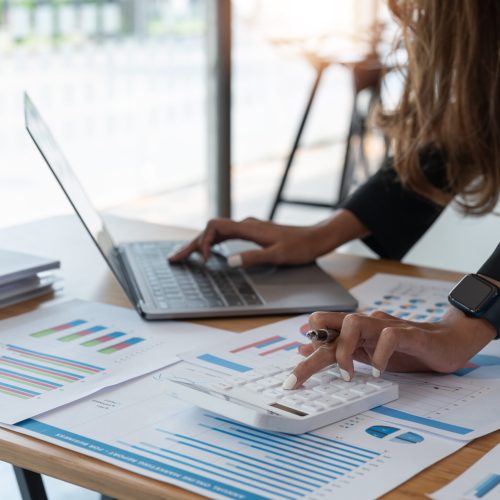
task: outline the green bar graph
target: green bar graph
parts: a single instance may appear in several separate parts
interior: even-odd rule
[[[42,338],[49,335],[71,328],[78,326],[87,322],[84,320],[76,320],[68,323],[56,326],[36,332],[31,334],[30,336],[36,338]]]
[[[106,329],[106,327],[102,326],[95,326],[85,330],[64,336],[58,339],[59,341],[64,342],[69,342],[80,339],[81,338],[86,336]]]
[[[102,343],[108,342],[110,341],[126,335],[125,333],[121,332],[113,332],[95,339],[93,339],[83,342],[81,345],[85,347],[93,347],[98,345]]]

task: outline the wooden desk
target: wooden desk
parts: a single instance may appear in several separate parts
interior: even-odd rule
[[[67,216],[44,220],[0,231],[0,244],[2,248],[35,253],[61,259],[64,290],[53,297],[35,300],[0,311],[0,319],[50,305],[70,297],[75,297],[123,306],[130,306],[90,239],[74,216]],[[144,499],[163,498],[190,499],[199,497],[180,488],[138,475],[81,454],[23,435],[0,429],[0,459],[20,467],[44,474],[97,491],[112,497],[122,499]],[[418,498],[441,487],[465,470],[500,441],[500,430],[473,442],[459,451],[417,475],[384,497],[385,499]],[[381,260],[375,260],[340,254],[333,254],[321,259],[322,266],[336,277],[345,287],[349,288],[365,280],[377,272],[382,272],[440,279],[455,280],[459,274]],[[114,218],[109,220],[109,225],[118,240],[189,238],[194,232],[177,228],[171,228]],[[255,318],[204,320],[200,323],[236,332],[242,331],[282,319],[276,316]]]

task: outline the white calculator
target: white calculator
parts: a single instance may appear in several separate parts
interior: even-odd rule
[[[341,420],[394,400],[398,398],[398,384],[356,372],[351,382],[344,382],[336,367],[327,368],[312,376],[301,388],[294,390],[284,390],[281,386],[296,365],[296,361],[291,361],[257,368],[247,373],[231,375],[200,367],[187,361],[183,361],[166,370],[164,382],[169,395],[191,403],[206,410],[223,415],[234,420],[260,429],[297,434],[304,433]]]

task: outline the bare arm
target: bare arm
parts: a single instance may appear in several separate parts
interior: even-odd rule
[[[283,225],[251,218],[238,222],[227,219],[213,219],[207,225],[204,231],[187,245],[169,258],[172,263],[181,261],[194,252],[199,252],[207,260],[212,245],[233,238],[238,238],[254,242],[260,245],[262,249],[249,251],[229,257],[228,261],[230,265],[247,267],[266,263],[281,265],[297,265],[312,262],[318,257],[331,251],[346,242],[367,236],[368,230],[353,213],[347,210],[342,209],[326,220],[312,226],[295,226]]]
[[[452,306],[449,311],[442,320],[436,323],[421,323],[402,320],[378,311],[370,315],[320,312],[311,314],[310,321],[311,328],[332,328],[341,331],[338,338],[333,344],[315,343],[302,346],[300,352],[306,357],[295,369],[285,384],[285,388],[297,388],[313,374],[332,363],[338,363],[343,379],[349,382],[354,372],[353,360],[371,365],[374,377],[378,377],[384,370],[397,371],[433,371],[445,373],[453,372],[463,367],[467,361],[498,335],[495,327],[487,320],[468,316]],[[484,277],[500,288],[500,282],[490,276]]]

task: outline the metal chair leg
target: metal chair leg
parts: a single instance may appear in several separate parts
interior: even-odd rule
[[[359,93],[356,92],[354,95],[351,116],[348,133],[346,139],[346,143],[341,176],[337,197],[336,196],[337,201],[336,205],[338,205],[346,199],[349,193],[353,174],[354,164],[352,156],[352,143],[355,136],[360,134],[359,125],[360,117],[357,110]]]
[[[48,500],[42,478],[40,474],[14,466],[14,470],[21,496],[23,500]]]
[[[366,131],[366,120],[371,107],[378,98],[378,81],[373,84],[357,77],[356,71],[353,71],[353,104],[350,122],[346,140],[345,150],[341,173],[341,177],[336,198],[331,203],[319,202],[313,200],[291,199],[283,196],[284,189],[311,109],[322,74],[326,66],[315,66],[317,74],[291,150],[276,194],[270,211],[269,220],[273,220],[279,204],[284,203],[305,206],[334,209],[338,208],[349,195],[353,181],[356,164],[360,163],[364,170],[365,175],[369,176],[369,167],[364,148],[364,142]],[[364,90],[370,91],[370,102],[367,110],[359,110],[359,93]],[[385,153],[387,157],[388,151],[387,137],[385,138],[386,144]],[[352,155],[358,155],[357,159]]]
[[[278,204],[282,201],[282,194],[297,150],[299,146],[300,140],[304,130],[315,96],[325,67],[320,65],[316,67],[316,77],[312,87],[308,101],[305,109],[289,156],[287,162],[284,173],[283,173],[277,193],[273,202],[269,217],[269,220],[273,220],[277,209]]]

